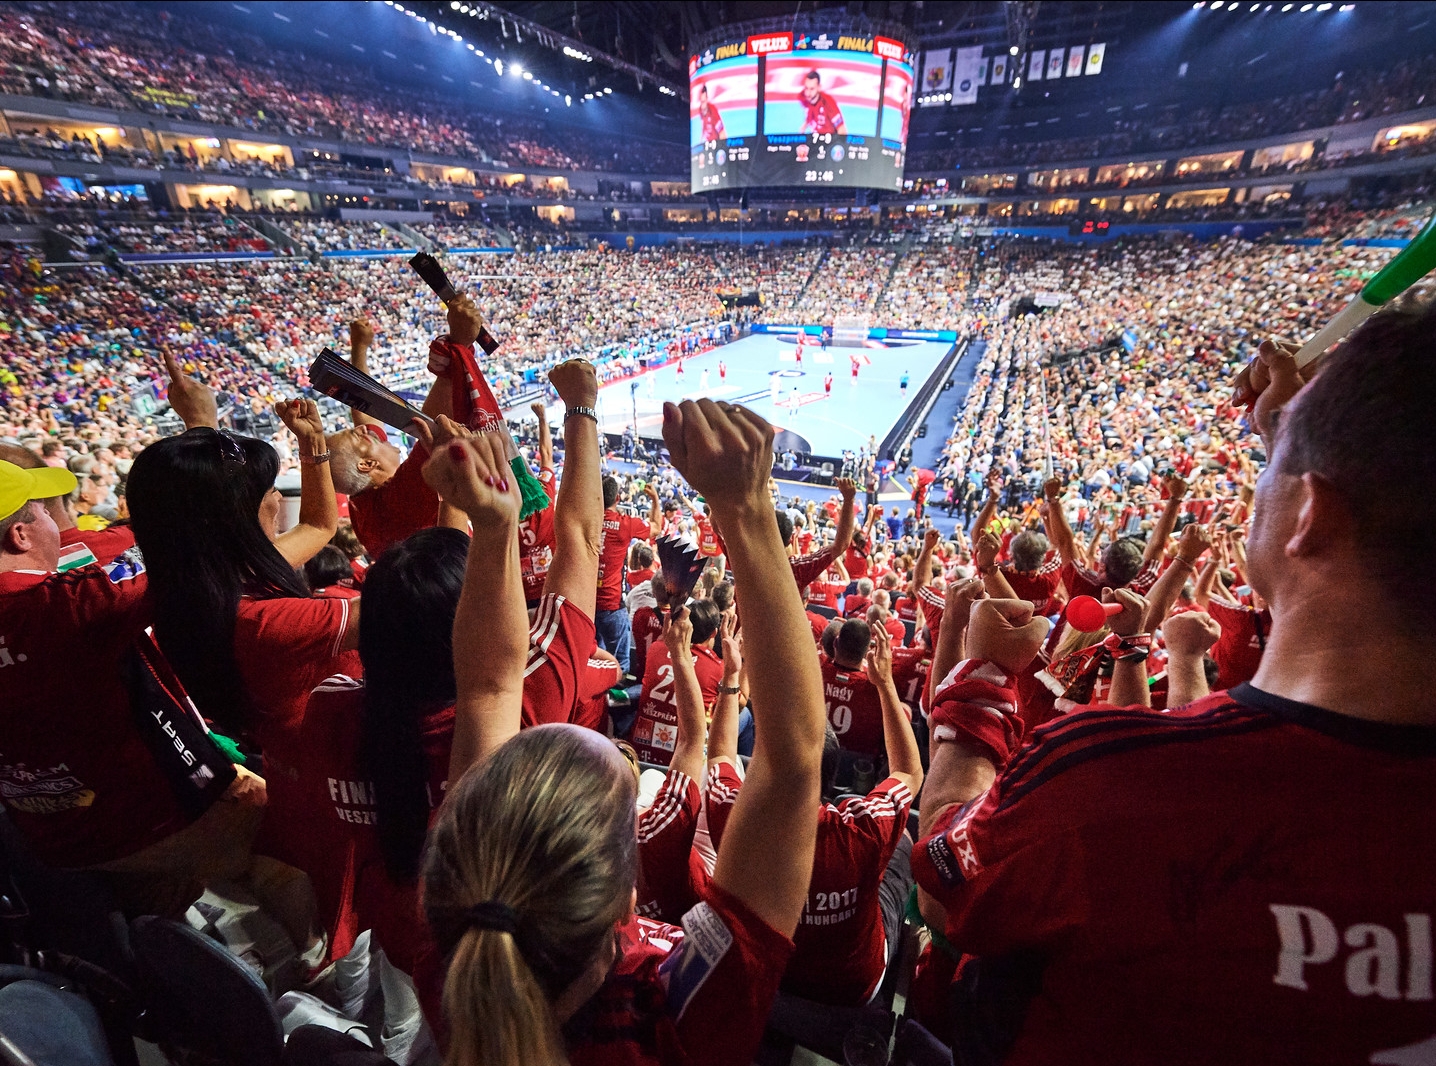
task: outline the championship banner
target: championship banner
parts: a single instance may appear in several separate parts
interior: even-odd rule
[[[1098,43],[1090,46],[1087,57],[1085,74],[1094,75],[1101,73],[1105,50],[1105,43]]]
[[[953,77],[953,104],[958,105],[976,104],[979,81],[979,70],[984,64],[981,45],[957,49],[952,69]]]
[[[1004,55],[997,55],[992,58],[990,85],[1004,85],[1007,79],[1008,57]]]
[[[1074,46],[1069,49],[1067,61],[1066,77],[1076,77],[1082,75],[1085,55],[1085,46]]]
[[[929,94],[949,91],[953,83],[952,49],[943,49],[924,52],[921,91]]]
[[[1046,78],[1050,80],[1062,78],[1065,58],[1065,48],[1056,48],[1049,52],[1046,71]]]
[[[992,57],[985,57],[980,60],[978,66],[978,75],[976,81],[976,85],[981,86],[988,84],[989,73],[991,69]]]
[[[1042,80],[1045,68],[1047,54],[1045,50],[1035,50],[1029,54],[1028,75],[1028,81]]]

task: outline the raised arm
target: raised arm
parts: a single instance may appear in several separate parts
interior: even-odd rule
[[[657,486],[653,481],[649,481],[646,488],[649,499],[649,509],[648,518],[650,529],[650,538],[656,541],[662,534],[662,517],[661,500]]]
[[[939,631],[938,644],[934,650],[929,676],[928,697],[952,669],[966,657],[965,639],[973,602],[988,597],[981,578],[970,578],[948,586],[946,593],[944,611]],[[930,698],[927,705],[931,706]]]
[[[884,627],[872,627],[872,639],[867,658],[867,674],[878,691],[882,708],[884,740],[890,776],[902,781],[913,795],[917,795],[923,780],[920,754],[906,706],[901,700],[892,675],[892,660],[891,639]]]
[[[988,495],[969,529],[969,536],[975,542],[979,535],[987,529],[997,512],[1000,494],[1000,479],[994,474],[990,474],[987,480]]]
[[[937,544],[940,538],[940,533],[935,529],[927,529],[924,534],[923,543],[914,565],[912,585],[912,592],[915,598],[932,580],[932,557]]]
[[[181,418],[187,430],[202,427],[218,429],[217,405],[214,392],[208,385],[185,374],[172,352],[166,350],[163,357],[170,381],[167,392],[167,397],[173,412]],[[51,431],[58,429],[52,410],[46,410],[51,419]]]
[[[1001,546],[997,536],[984,531],[977,539],[974,557],[976,568],[989,596],[1002,599],[1018,598],[1002,570],[995,562]]]
[[[449,793],[467,770],[485,759],[520,730],[523,676],[529,648],[528,621],[521,578],[518,533],[519,493],[506,460],[505,443],[498,434],[486,434],[472,439],[452,441],[435,451],[424,467],[425,481],[448,503],[466,513],[473,528],[463,586],[454,621],[453,644],[457,699],[448,778]]]
[[[1144,627],[1149,632],[1160,626],[1175,603],[1187,578],[1196,576],[1196,564],[1212,543],[1206,528],[1197,523],[1191,523],[1183,529],[1169,566],[1159,576],[1147,595],[1149,611]]]
[[[1044,484],[1043,489],[1044,499],[1047,505],[1043,515],[1044,529],[1049,540],[1057,550],[1063,564],[1073,566],[1081,564],[1077,554],[1074,535],[1068,522],[1061,498],[1062,482],[1056,478],[1050,478]]]
[[[322,419],[315,402],[307,398],[275,403],[274,412],[298,438],[301,469],[301,494],[298,521],[293,528],[275,537],[275,545],[289,564],[299,568],[328,544],[338,528],[338,513]]]
[[[1163,486],[1169,495],[1162,511],[1155,524],[1145,549],[1143,562],[1144,566],[1161,559],[1166,550],[1167,542],[1172,533],[1188,488],[1187,482],[1179,476],[1173,475],[1164,480]]]
[[[855,498],[857,490],[856,482],[849,478],[839,478],[835,483],[842,495],[842,500],[833,547],[840,558],[851,544],[855,527]]]
[[[678,471],[703,495],[723,529],[741,605],[756,732],[755,752],[719,850],[713,879],[778,932],[791,936],[805,906],[815,848],[825,716],[818,659],[796,584],[786,579],[788,563],[767,489],[772,453],[773,428],[751,411],[705,399],[664,406],[664,437]]]
[[[724,614],[720,629],[723,653],[723,675],[708,732],[708,767],[724,762],[736,765],[738,758],[737,748],[739,732],[738,721],[741,705],[741,690],[744,680],[741,638],[737,635],[736,614],[731,611]]]
[[[530,406],[537,418],[537,431],[539,447],[540,465],[541,469],[553,470],[554,456],[552,438],[547,416],[547,409],[542,401],[537,401]]]
[[[1114,653],[1113,679],[1109,702],[1118,707],[1141,706],[1150,707],[1150,692],[1147,680],[1146,656],[1136,657],[1136,653],[1119,650]],[[1150,638],[1150,631],[1142,629],[1148,615],[1148,601],[1128,588],[1114,590],[1103,589],[1103,602],[1122,604],[1123,610],[1108,621],[1113,633],[1124,638],[1138,637],[1143,634]]]
[[[563,596],[589,618],[594,617],[603,526],[603,500],[597,422],[583,414],[572,414],[564,419],[565,467],[554,509],[554,554],[544,587],[545,592]],[[550,371],[549,379],[565,405],[566,411],[582,407],[592,408],[596,401],[597,382],[593,366],[583,359],[563,361]]]
[[[1220,625],[1205,612],[1188,611],[1167,619],[1162,626],[1168,654],[1167,670],[1168,682],[1167,707],[1171,709],[1184,706],[1209,694],[1204,664],[1204,656],[1221,635]]]
[[[349,323],[350,351],[350,362],[360,373],[369,374],[368,355],[374,339],[373,325],[365,318],[356,318]],[[362,412],[356,408],[350,408],[354,425],[379,424],[378,420]]]
[[[669,769],[682,772],[695,781],[701,781],[705,767],[704,751],[705,741],[705,709],[691,644],[692,628],[687,607],[680,607],[669,613],[662,632],[662,638],[670,656],[677,709],[677,736]]]

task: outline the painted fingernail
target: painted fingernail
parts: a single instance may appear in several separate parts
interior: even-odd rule
[[[485,483],[490,487],[494,487],[496,484],[496,479],[492,475],[485,477]]]
[[[499,488],[501,492],[507,492],[509,489],[509,484],[506,478],[500,480],[499,484]]]
[[[467,455],[467,451],[461,443],[455,441],[448,444],[448,452],[452,460],[461,461],[466,459]]]

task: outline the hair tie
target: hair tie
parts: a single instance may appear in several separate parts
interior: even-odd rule
[[[512,907],[495,900],[490,900],[471,906],[463,911],[462,915],[466,923],[473,928],[503,932],[514,935],[518,926],[518,915]]]

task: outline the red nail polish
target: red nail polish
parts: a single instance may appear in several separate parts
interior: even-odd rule
[[[485,482],[490,488],[496,485],[495,479],[491,474],[485,478]]]
[[[509,484],[506,478],[500,480],[499,484],[499,488],[501,492],[507,492],[509,489]]]
[[[457,441],[452,441],[448,446],[448,451],[451,459],[458,461],[462,461],[466,459],[467,451],[462,444]]]

